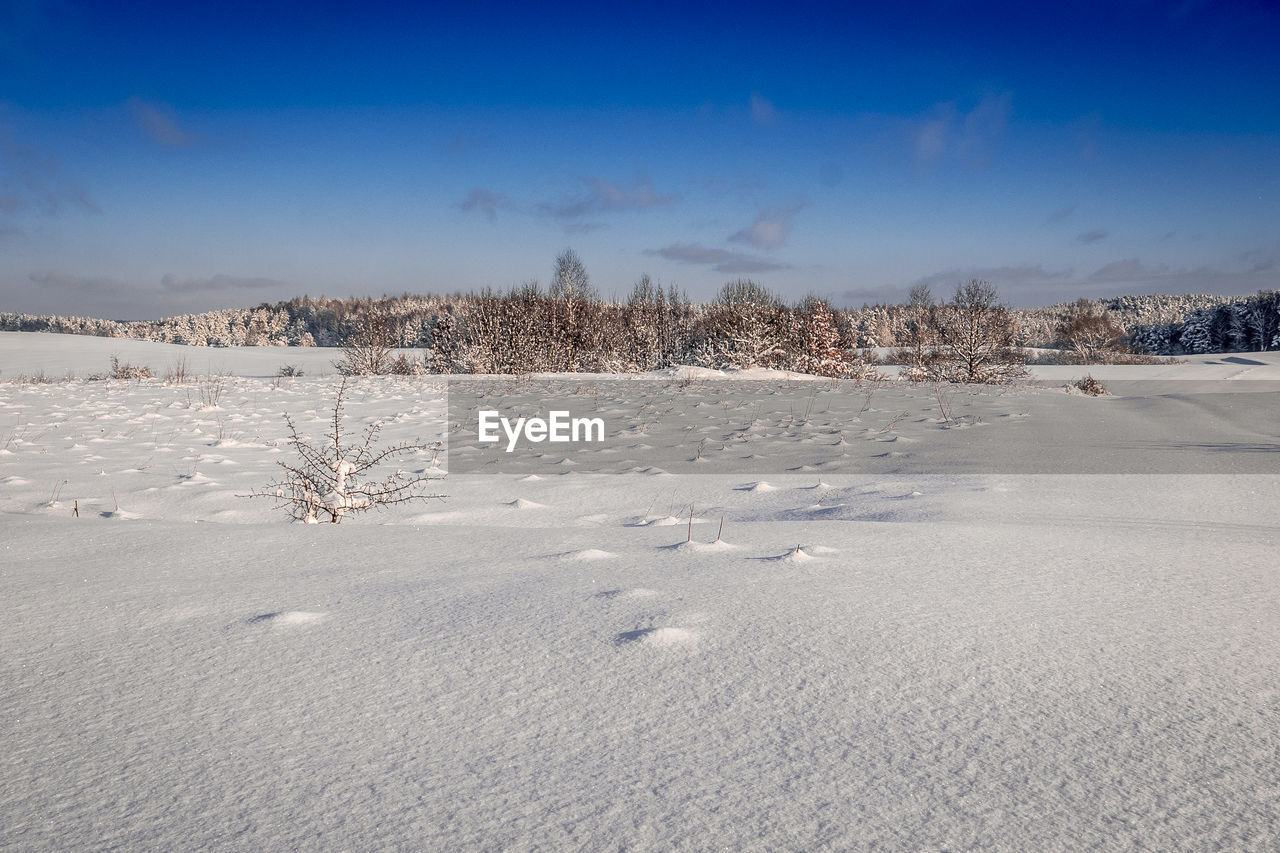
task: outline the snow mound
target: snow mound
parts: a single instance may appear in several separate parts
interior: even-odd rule
[[[636,644],[651,647],[671,647],[691,644],[697,640],[697,633],[677,627],[662,627],[635,630],[622,633],[617,638],[618,645]]]
[[[839,553],[839,549],[821,545],[802,545],[801,548],[810,555],[827,554],[832,554]]]
[[[722,540],[718,540],[708,543],[692,541],[686,541],[674,545],[664,546],[668,550],[691,553],[712,553],[733,550],[737,547]]]
[[[143,517],[137,513],[117,509],[115,510],[104,511],[99,513],[100,517],[107,519],[120,519],[129,520]]]
[[[682,524],[689,525],[689,518],[680,518],[671,515],[650,519],[646,518],[632,525],[638,527],[660,527],[677,526]],[[706,523],[705,519],[694,518],[692,523],[696,525]]]
[[[586,549],[562,553],[556,556],[569,561],[594,561],[615,558],[617,554],[599,549]]]
[[[626,589],[612,589],[603,591],[596,594],[595,597],[600,598],[612,599],[616,598],[623,599],[649,598],[658,596],[659,592],[652,589],[640,588]]]
[[[329,615],[325,612],[313,611],[280,611],[258,614],[244,621],[249,624],[267,624],[285,626],[298,626],[316,623],[324,620]]]
[[[759,481],[741,488],[740,491],[757,492],[764,493],[778,491],[778,487],[772,485],[764,481]]]
[[[519,510],[527,510],[545,508],[544,504],[539,503],[521,498],[515,500],[507,503],[506,505]]]

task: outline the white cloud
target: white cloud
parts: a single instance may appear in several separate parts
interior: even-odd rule
[[[734,274],[757,273],[790,268],[790,265],[776,262],[756,256],[703,246],[697,243],[678,243],[659,249],[645,250],[644,254],[663,258],[681,263],[707,265],[720,272]]]
[[[771,250],[778,248],[785,244],[789,236],[793,217],[804,208],[805,203],[799,203],[784,209],[760,213],[752,224],[732,234],[728,239],[731,242],[746,244],[758,249]]]
[[[757,93],[752,93],[750,97],[750,111],[752,120],[761,125],[767,125],[775,123],[777,119],[777,112],[772,102]]]
[[[148,138],[161,145],[168,147],[187,147],[195,142],[195,136],[179,126],[176,120],[167,108],[149,102],[134,96],[127,101],[127,105],[139,127]]]
[[[63,175],[57,158],[52,153],[16,142],[5,127],[0,126],[0,213],[15,214],[31,209],[52,215],[68,206],[96,214],[99,210],[83,187]]]
[[[913,142],[917,162],[924,167],[931,167],[948,157],[970,166],[980,168],[987,167],[1004,134],[1011,110],[1012,95],[1007,93],[985,95],[969,112],[962,112],[954,102],[940,104],[934,107],[929,116],[915,124]]]
[[[585,187],[583,192],[555,203],[541,203],[534,208],[538,213],[560,219],[577,219],[590,215],[665,206],[674,203],[678,197],[672,193],[659,193],[648,179],[638,179],[628,184],[599,177],[584,178]]]
[[[482,188],[476,188],[471,190],[465,199],[456,206],[463,211],[467,212],[475,210],[484,214],[491,222],[496,220],[497,210],[511,207],[511,199],[505,194]]]
[[[207,292],[222,293],[249,290],[259,290],[274,287],[288,287],[287,283],[273,279],[253,277],[240,277],[218,274],[208,278],[179,278],[172,274],[166,274],[160,279],[164,290],[175,293]]]

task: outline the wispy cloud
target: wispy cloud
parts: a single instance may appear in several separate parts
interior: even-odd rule
[[[283,297],[297,293],[293,285],[272,279],[218,275],[207,278],[180,278],[171,274],[162,277],[158,287],[153,284],[145,286],[112,277],[55,270],[29,272],[25,280],[0,281],[0,299],[9,304],[31,306],[19,310],[116,319],[168,316],[177,313],[209,310],[216,305],[245,307],[246,303],[261,300],[261,291],[274,287],[278,288],[276,295]]]
[[[463,212],[478,211],[484,214],[491,222],[496,221],[497,210],[511,207],[512,203],[510,198],[506,194],[483,188],[475,188],[470,191],[466,198],[456,206]]]
[[[933,116],[923,121],[917,129],[915,136],[915,150],[917,161],[924,166],[932,166],[940,160],[948,149],[956,112],[954,105],[947,104],[935,107]]]
[[[63,175],[57,158],[52,153],[16,142],[6,128],[0,126],[0,212],[14,214],[29,210],[35,210],[47,214],[55,214],[67,207],[97,214],[99,209],[82,186]]]
[[[1000,266],[954,268],[917,279],[910,284],[930,286],[936,296],[945,297],[949,296],[956,286],[973,279],[985,281],[997,286],[1008,286],[1017,287],[1032,283],[1061,282],[1070,279],[1074,272],[1070,269],[1055,271],[1046,270],[1042,265],[1010,265]]]
[[[83,294],[95,294],[104,292],[119,293],[135,289],[133,286],[119,280],[107,277],[85,276],[52,270],[33,272],[28,275],[28,280],[43,287],[48,287]]]
[[[887,286],[865,287],[846,290],[836,295],[834,303],[840,306],[857,307],[863,305],[888,304],[900,304],[906,301],[910,287]]]
[[[1083,244],[1091,244],[1103,241],[1109,236],[1106,230],[1097,229],[1082,233],[1075,238],[1076,242]]]
[[[628,184],[599,177],[590,177],[583,180],[585,185],[582,191],[556,202],[541,203],[535,206],[535,211],[542,215],[564,220],[580,219],[587,216],[658,207],[674,203],[679,197],[672,193],[659,193],[648,179],[638,179]]]
[[[972,167],[983,168],[988,166],[1005,132],[1012,106],[1012,94],[1007,93],[985,95],[971,110],[964,111],[954,102],[939,104],[924,118],[915,124],[913,141],[917,162],[924,167],[932,167],[949,157]]]
[[[1077,273],[1074,269],[1048,270],[1042,265],[1019,265],[996,267],[951,269],[924,277],[909,284],[927,284],[939,298],[949,298],[957,284],[975,278],[987,281],[996,286],[1001,296],[1012,304],[1023,307],[1056,304],[1081,298],[1104,298],[1127,294],[1168,293],[1207,293],[1237,295],[1277,286],[1274,266],[1265,263],[1260,255],[1255,263],[1241,257],[1238,263],[1220,267],[1175,268],[1161,263],[1146,263],[1138,258],[1124,258],[1110,262],[1090,272]],[[865,292],[849,291],[845,295],[845,302],[853,302]],[[899,292],[904,294],[908,285],[903,285]],[[881,291],[866,291],[878,295]]]
[[[136,96],[129,99],[126,103],[135,121],[140,129],[150,140],[166,147],[179,148],[191,146],[197,140],[194,135],[180,127],[172,113],[168,108],[142,99]]]
[[[761,125],[769,125],[777,122],[777,113],[773,103],[758,93],[752,93],[749,101],[751,117],[754,122]]]
[[[1066,221],[1075,211],[1078,205],[1072,204],[1053,210],[1046,218],[1046,224],[1056,224]]]
[[[7,288],[0,283],[0,295],[13,304],[30,304],[32,309],[44,313],[116,319],[124,319],[154,306],[156,293],[145,293],[141,288],[117,279],[100,276],[84,275],[55,270],[45,270],[28,273],[25,285],[15,282]]]
[[[1115,261],[1107,264],[1092,273],[1089,278],[1096,281],[1141,280],[1166,273],[1168,268],[1163,266],[1151,267],[1146,266],[1138,258],[1129,258]]]
[[[165,274],[160,281],[164,290],[173,293],[191,293],[195,292],[218,293],[265,289],[275,287],[289,287],[286,282],[268,278],[250,277],[240,277],[218,274],[208,278],[180,278],[172,274]]]
[[[745,274],[766,272],[790,268],[790,265],[747,254],[703,246],[697,243],[677,243],[663,248],[645,250],[644,254],[687,264],[706,265],[720,272],[734,274]]]
[[[808,202],[801,202],[780,210],[761,212],[751,224],[727,237],[730,242],[745,244],[758,249],[771,250],[778,248],[785,244],[789,236],[793,217],[805,207]]]

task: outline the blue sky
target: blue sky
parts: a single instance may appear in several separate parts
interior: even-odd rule
[[[942,295],[970,276],[988,279],[1015,306],[1138,292],[1244,293],[1280,285],[1280,6],[1252,0],[1118,0],[1061,4],[967,0],[881,4],[718,4],[582,5],[262,3],[255,9],[0,0],[0,310],[139,318],[312,295],[464,291],[548,280],[556,253],[573,246],[603,295],[624,298],[642,272],[706,300],[726,281],[749,276],[794,300],[813,292],[844,306],[899,298],[924,281]]]

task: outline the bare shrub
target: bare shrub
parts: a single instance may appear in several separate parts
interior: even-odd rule
[[[217,408],[226,385],[226,377],[218,375],[210,375],[200,380],[198,386],[201,403],[201,408]]]
[[[164,378],[164,383],[170,385],[187,383],[190,379],[188,363],[185,357],[180,357],[173,365],[166,370]]]
[[[1123,331],[1109,316],[1105,311],[1100,311],[1094,303],[1082,299],[1075,304],[1072,311],[1057,328],[1057,335],[1061,347],[1070,352],[1076,363],[1085,364],[1096,363],[1105,359],[1108,354],[1123,350]]]
[[[284,364],[277,370],[276,377],[289,378],[301,377],[305,374],[300,367],[290,364]]]
[[[1073,387],[1081,391],[1087,395],[1096,397],[1110,394],[1109,392],[1101,382],[1090,375],[1087,375],[1073,383]]]
[[[295,520],[307,523],[327,522],[337,524],[345,517],[384,507],[418,500],[443,499],[444,495],[425,493],[426,484],[432,479],[428,473],[406,473],[398,469],[377,480],[377,470],[408,454],[428,451],[435,455],[441,443],[426,444],[404,443],[378,449],[376,442],[382,425],[380,421],[369,425],[358,440],[352,441],[356,434],[344,427],[344,402],[346,383],[345,377],[338,389],[329,431],[322,442],[314,443],[301,434],[287,411],[283,416],[290,432],[288,444],[297,454],[297,461],[278,461],[285,474],[282,478],[244,497],[272,499]]]
[[[364,318],[358,321],[349,336],[347,345],[343,349],[343,358],[333,362],[334,367],[344,376],[359,375],[384,375],[389,371],[391,360],[391,335],[389,326],[384,318],[375,314]]]
[[[116,355],[111,355],[111,363],[110,378],[114,379],[133,380],[149,378],[153,378],[154,374],[150,368],[146,366],[121,363]]]
[[[424,374],[428,372],[424,363],[401,353],[390,359],[385,373],[396,376],[415,376]]]

